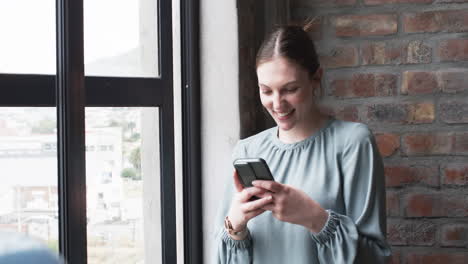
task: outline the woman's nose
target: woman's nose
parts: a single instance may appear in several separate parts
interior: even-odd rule
[[[275,93],[273,96],[273,108],[275,111],[280,109],[283,101],[283,97],[278,93]]]

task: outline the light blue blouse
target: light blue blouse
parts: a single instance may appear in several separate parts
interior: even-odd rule
[[[282,143],[277,137],[278,127],[271,128],[249,138],[239,141],[234,150],[233,158],[263,158],[268,164],[276,181],[293,186],[305,192],[329,212],[329,217],[323,229],[318,233],[314,234],[302,226],[279,221],[268,211],[249,221],[248,226],[250,233],[246,239],[238,241],[230,238],[223,226],[223,221],[228,212],[234,191],[232,176],[229,177],[224,200],[216,221],[219,225],[215,234],[217,248],[213,249],[213,263],[249,263],[260,264],[289,263],[293,264],[332,263],[384,263],[391,252],[386,240],[385,184],[382,161],[372,135],[367,126],[363,124],[330,119],[321,129],[305,140],[291,144]]]

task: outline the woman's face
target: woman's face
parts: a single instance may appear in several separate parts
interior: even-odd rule
[[[305,128],[310,120],[314,107],[313,92],[319,82],[311,79],[307,71],[297,64],[281,57],[273,59],[258,66],[257,71],[260,93],[260,97],[262,104],[268,111],[275,121],[280,130],[293,132]]]

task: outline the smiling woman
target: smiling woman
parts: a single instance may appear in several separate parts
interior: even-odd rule
[[[383,164],[372,134],[366,125],[337,120],[321,113],[314,102],[314,91],[320,87],[322,73],[314,47],[307,33],[310,23],[303,28],[298,26],[284,26],[277,29],[264,41],[258,53],[256,66],[261,103],[273,118],[277,126],[240,141],[235,147],[233,158],[263,158],[269,166],[275,181],[253,181],[253,187],[243,188],[236,172],[229,182],[217,220],[219,228],[215,239],[217,246],[213,255],[216,263],[352,263],[384,263],[391,252],[386,242],[385,191]],[[252,200],[253,195],[260,198]]]
[[[277,57],[258,66],[257,72],[260,90],[260,100],[282,131],[286,132],[279,135],[282,140],[287,143],[292,143],[303,139],[309,136],[311,131],[317,130],[326,118],[326,117],[320,114],[314,102],[314,91],[319,88],[320,84],[321,70],[319,70],[311,77],[309,73],[301,68],[297,63],[283,57]]]

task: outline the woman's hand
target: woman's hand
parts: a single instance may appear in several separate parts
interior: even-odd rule
[[[245,229],[248,221],[253,218],[259,215],[265,211],[262,207],[266,206],[272,202],[272,198],[270,193],[264,189],[255,187],[244,188],[241,183],[238,175],[236,171],[234,173],[234,184],[237,192],[235,194],[232,200],[231,206],[228,215],[230,221],[234,230],[241,230]],[[253,201],[249,201],[253,196],[262,197],[258,199]]]
[[[256,187],[272,192],[273,202],[262,207],[265,210],[271,211],[274,217],[281,221],[301,225],[305,227],[314,233],[318,233],[324,226],[328,218],[328,213],[316,202],[310,198],[307,194],[300,190],[291,186],[272,181],[256,180],[252,184]]]

